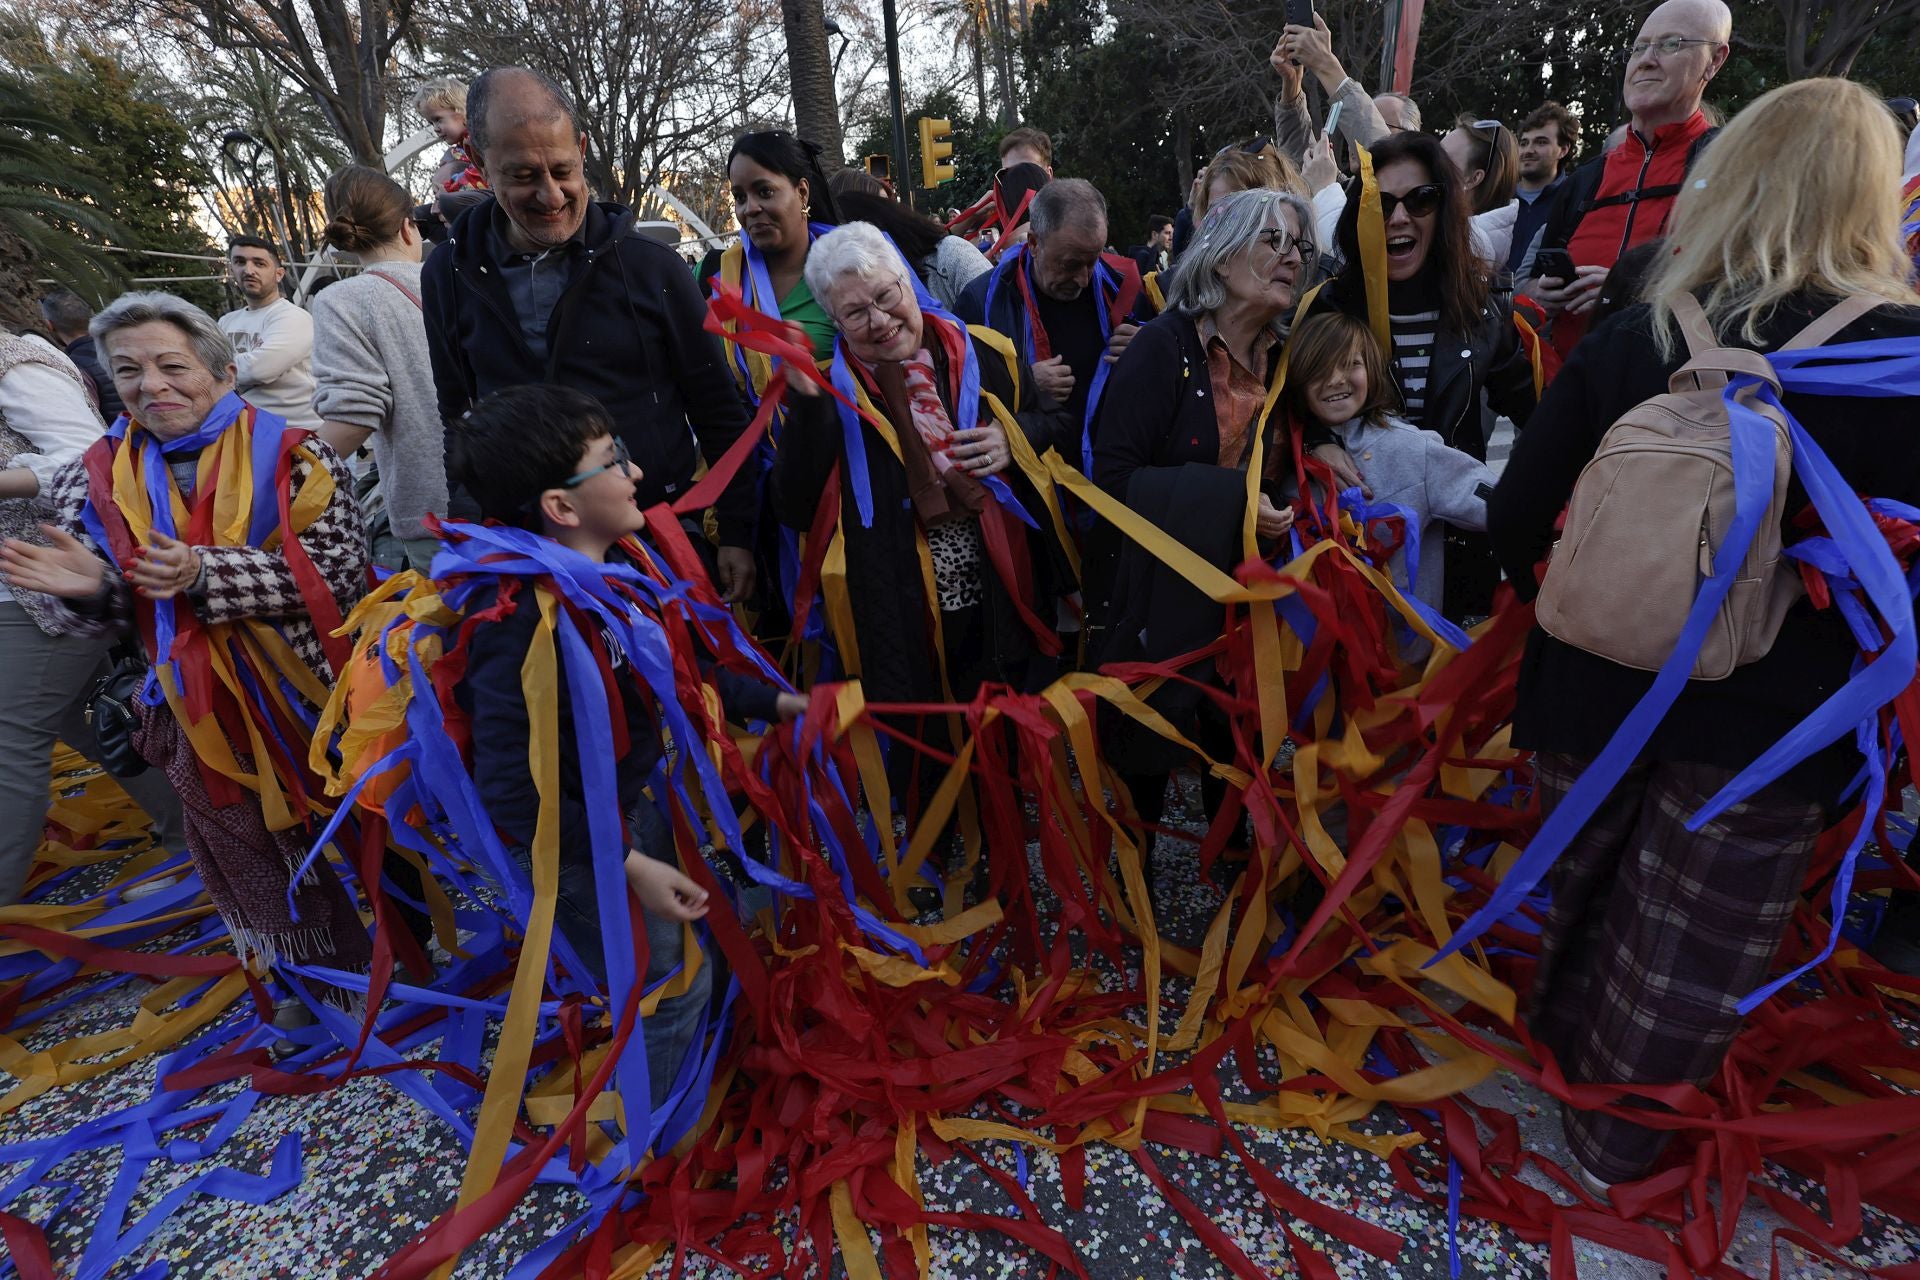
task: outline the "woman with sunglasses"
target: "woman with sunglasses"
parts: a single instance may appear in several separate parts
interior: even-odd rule
[[[1441,145],[1459,172],[1472,209],[1471,222],[1475,251],[1494,264],[1504,263],[1508,256],[1519,205],[1514,193],[1518,177],[1518,147],[1513,135],[1498,119],[1476,119],[1465,113],[1456,118],[1455,127],[1442,137]]]
[[[1468,203],[1459,173],[1439,141],[1422,134],[1400,133],[1381,140],[1371,151],[1384,219],[1384,260],[1369,264],[1360,239],[1361,190],[1355,182],[1336,228],[1344,267],[1315,300],[1315,309],[1332,308],[1368,319],[1368,271],[1384,271],[1391,337],[1390,366],[1404,420],[1439,433],[1449,445],[1484,461],[1491,409],[1523,424],[1535,404],[1531,362],[1512,320],[1510,296],[1494,291],[1495,266],[1474,250]],[[1488,613],[1498,574],[1483,535],[1449,532],[1446,554],[1448,575],[1443,612],[1453,619]]]
[[[1142,327],[1116,365],[1093,440],[1093,478],[1104,490],[1224,570],[1242,561],[1249,467],[1261,468],[1253,515],[1263,547],[1274,548],[1291,523],[1291,513],[1277,498],[1277,462],[1290,454],[1282,416],[1268,411],[1269,394],[1279,373],[1285,326],[1318,259],[1309,204],[1293,191],[1262,189],[1227,194],[1214,201],[1188,249],[1167,275],[1168,310]],[[1107,545],[1091,537],[1086,562],[1090,662],[1160,661],[1200,649],[1221,635],[1223,608],[1159,566],[1153,557],[1102,525]],[[1142,823],[1159,823],[1169,772],[1184,762],[1183,754],[1156,736],[1123,731],[1110,738],[1108,760],[1121,772]],[[1227,724],[1194,686],[1172,680],[1153,700],[1154,707],[1209,751],[1229,749]],[[1207,777],[1202,792],[1210,812],[1216,812],[1226,790]],[[1202,680],[1218,680],[1210,659],[1194,671]]]

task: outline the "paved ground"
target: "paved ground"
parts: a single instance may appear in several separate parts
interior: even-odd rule
[[[296,1277],[337,1280],[366,1276],[454,1200],[465,1152],[443,1124],[384,1083],[360,1080],[325,1096],[263,1099],[228,1142],[205,1160],[157,1161],[140,1181],[126,1220],[129,1235],[151,1228],[108,1275],[146,1277],[161,1263],[176,1277]],[[1090,1275],[1099,1279],[1220,1276],[1226,1272],[1123,1152],[1098,1147],[1088,1154],[1086,1211],[1074,1214],[1062,1202],[1057,1160],[1043,1152],[1029,1157],[1028,1188],[1046,1218],[1073,1241]],[[1392,1266],[1303,1229],[1346,1277],[1424,1277],[1450,1274],[1445,1213],[1398,1191],[1384,1162],[1350,1145],[1322,1142],[1306,1131],[1272,1134],[1249,1130],[1244,1135],[1258,1156],[1302,1193],[1407,1236],[1408,1246]],[[1238,1164],[1156,1146],[1152,1153],[1168,1177],[1201,1205],[1264,1271],[1291,1276],[1295,1268],[1255,1186]],[[64,1198],[73,1197],[51,1234],[60,1274],[76,1274],[120,1164],[115,1148],[69,1158],[10,1212],[43,1223]],[[84,1121],[145,1101],[154,1087],[156,1063],[151,1057],[99,1079],[46,1094],[0,1120],[0,1146],[59,1134]],[[140,1223],[161,1197],[217,1164],[261,1175],[288,1134],[297,1135],[304,1176],[293,1191],[263,1206],[196,1197],[158,1223]],[[457,1273],[464,1277],[496,1277],[580,1212],[582,1200],[565,1189],[537,1188],[506,1224],[466,1254]],[[934,1275],[957,1279],[1044,1275],[1045,1260],[998,1236],[934,1230]],[[1473,1277],[1544,1276],[1548,1254],[1492,1224],[1468,1220],[1459,1230],[1460,1274]],[[1194,936],[1221,897],[1181,845],[1163,853],[1158,896],[1172,936]],[[1488,1080],[1472,1096],[1518,1115],[1527,1145],[1564,1162],[1555,1109],[1544,1097],[1504,1074]],[[919,1171],[931,1207],[1010,1213],[1005,1194],[969,1163],[957,1158]],[[130,1022],[140,989],[130,985],[64,1013],[20,1037],[29,1049]],[[1864,1267],[1920,1257],[1920,1228],[1868,1212],[1868,1229],[1850,1258]],[[1767,1239],[1777,1223],[1755,1202],[1742,1219],[1731,1262],[1749,1275],[1767,1275]],[[1577,1263],[1580,1277],[1653,1277],[1653,1265],[1581,1243]],[[1842,1273],[1783,1245],[1780,1275],[1813,1278]],[[1376,1132],[1399,1132],[1398,1116],[1384,1107],[1370,1121]],[[988,1147],[987,1153],[1003,1170],[1016,1168],[1010,1146]],[[694,1259],[691,1276],[728,1274]],[[0,1187],[19,1174],[21,1165],[0,1165]],[[230,1085],[208,1095],[223,1100],[238,1092]]]

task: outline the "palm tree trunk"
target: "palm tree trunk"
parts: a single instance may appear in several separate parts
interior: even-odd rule
[[[999,31],[999,56],[1001,68],[1002,118],[1004,127],[1011,129],[1018,123],[1019,115],[1016,84],[1013,70],[1011,19],[1008,0],[996,0]]]
[[[789,64],[796,131],[801,137],[822,147],[821,164],[829,172],[844,166],[844,150],[832,64],[826,32],[822,0],[782,0],[782,14]]]
[[[985,67],[983,30],[987,24],[986,0],[969,0],[967,11],[972,67],[979,107],[979,118],[983,120],[990,118],[991,112]]]

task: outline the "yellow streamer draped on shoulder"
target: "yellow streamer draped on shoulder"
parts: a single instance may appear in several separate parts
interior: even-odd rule
[[[744,250],[736,243],[724,250],[720,258],[718,277],[722,283],[744,292],[746,280]],[[756,400],[763,395],[772,376],[772,363],[770,357],[761,352],[737,348],[745,358],[751,381],[750,391]],[[777,315],[778,299],[751,299],[753,303],[764,309],[771,308]],[[740,370],[737,363],[729,358],[728,365],[738,383],[740,379]],[[728,333],[738,332],[738,321],[726,321],[725,328]]]
[[[1163,312],[1168,308],[1161,283],[1161,272],[1156,271],[1148,273],[1142,277],[1143,290],[1157,312]]]
[[[1370,153],[1363,147],[1356,147],[1361,185],[1361,201],[1357,226],[1361,263],[1365,280],[1367,309],[1370,325],[1382,352],[1392,353],[1393,348],[1389,318],[1384,220],[1379,188]]]

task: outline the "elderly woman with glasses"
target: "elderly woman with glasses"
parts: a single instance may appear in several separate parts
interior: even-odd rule
[[[332,634],[364,590],[368,562],[363,523],[349,476],[336,453],[314,434],[249,404],[236,393],[234,347],[206,312],[169,294],[127,293],[94,317],[90,328],[127,414],[53,479],[46,547],[9,539],[0,549],[7,584],[55,598],[58,625],[79,637],[132,633],[151,666],[132,739],[139,754],[178,794],[193,863],[243,959],[366,971],[371,961],[369,938],[354,901],[324,858],[302,873],[325,792],[306,761],[312,720],[348,652]],[[302,1021],[289,1003],[278,1026]],[[347,995],[329,986],[321,994],[345,1005]]]
[[[792,369],[786,375],[796,394],[772,474],[772,506],[782,522],[799,531],[815,530],[824,503],[837,508],[837,530],[826,560],[844,559],[839,583],[829,567],[823,585],[840,661],[876,702],[969,700],[983,681],[1037,689],[1052,672],[1062,644],[1056,630],[1056,596],[1073,589],[1051,493],[1036,458],[1050,447],[1078,443],[1074,424],[1037,394],[1029,369],[996,334],[968,329],[939,307],[890,241],[873,225],[855,221],[818,237],[806,261],[806,281],[839,329],[830,366],[835,385],[860,408],[857,414]]]
[[[1093,441],[1093,478],[1104,490],[1214,564],[1227,570],[1242,559],[1242,528],[1250,500],[1262,545],[1276,548],[1292,522],[1290,510],[1276,503],[1278,462],[1290,452],[1283,419],[1271,403],[1288,323],[1317,262],[1310,205],[1291,191],[1260,189],[1227,194],[1215,202],[1167,281],[1168,310],[1142,327],[1116,366]],[[1100,617],[1094,656],[1099,662],[1162,660],[1198,649],[1220,636],[1223,610],[1135,545],[1112,551],[1116,539],[1109,529],[1088,553],[1089,584],[1103,571],[1112,589],[1088,588]],[[1140,819],[1152,825],[1161,817],[1167,773],[1182,760],[1164,741],[1128,732],[1110,742],[1111,759],[1125,775]],[[1225,725],[1208,720],[1207,702],[1189,686],[1169,682],[1154,704],[1205,746],[1221,742]],[[1247,469],[1260,467],[1254,498],[1249,499]]]

